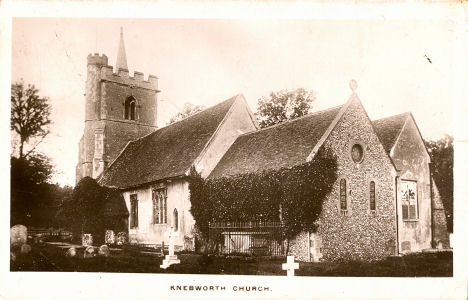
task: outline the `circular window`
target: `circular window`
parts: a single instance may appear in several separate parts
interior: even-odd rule
[[[356,163],[360,163],[363,159],[363,148],[360,144],[356,144],[352,146],[351,152],[351,156],[354,162]]]

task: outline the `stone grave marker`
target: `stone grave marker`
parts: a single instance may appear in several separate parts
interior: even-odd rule
[[[174,243],[175,243],[174,239],[177,235],[178,237],[178,232],[175,232],[172,227],[171,227],[169,231],[164,235],[169,236],[169,254],[165,256],[165,258],[160,266],[160,268],[167,269],[170,265],[174,264],[178,264],[181,262],[180,261],[177,257],[174,252]]]
[[[105,244],[111,245],[115,244],[115,234],[113,230],[106,230],[105,235]]]
[[[25,244],[27,241],[27,227],[23,225],[18,224],[10,228],[10,245],[13,246],[19,246]]]
[[[287,263],[283,263],[282,266],[282,268],[283,270],[287,270],[287,276],[294,276],[295,269],[299,269],[299,263],[295,263],[294,260],[294,256],[287,256]]]
[[[102,256],[107,257],[110,255],[110,251],[108,246],[105,244],[103,245],[101,245],[99,249],[98,254]]]
[[[88,246],[92,246],[93,242],[93,238],[91,234],[83,234],[82,239],[82,246],[86,247]]]
[[[127,233],[125,232],[119,232],[117,235],[116,240],[116,244],[118,245],[122,245],[126,244],[128,239],[127,238]]]
[[[76,248],[74,247],[72,247],[68,249],[66,253],[67,258],[68,257],[72,257],[76,256]]]
[[[30,252],[31,250],[31,246],[27,244],[22,244],[21,247],[21,252],[22,254],[26,254]]]
[[[90,258],[95,256],[95,251],[93,246],[89,246],[85,249],[84,254],[84,258]]]

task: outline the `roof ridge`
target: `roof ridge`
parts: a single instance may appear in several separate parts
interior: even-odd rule
[[[240,94],[236,94],[236,95],[220,102],[195,113],[184,118],[176,121],[165,126],[164,126],[160,128],[165,128],[172,125],[180,122],[197,115],[198,114],[218,106],[219,105],[223,104],[223,103],[235,98]]]
[[[260,132],[277,127],[295,122],[305,118],[309,117],[335,109],[341,108],[344,104],[343,104],[336,106],[325,109],[318,111],[312,112],[297,118],[287,120],[270,126],[253,131],[244,133],[239,136],[239,137]]]
[[[392,115],[378,119],[370,121],[372,122],[379,121],[387,119],[401,116],[405,115],[409,115],[412,113],[410,112],[402,112],[404,113],[395,114],[397,115]]]
[[[212,106],[206,108],[200,111],[186,117],[180,120],[178,120],[165,126],[158,128],[154,131],[147,134],[137,139],[130,141],[131,142],[135,142],[143,139],[155,133],[161,131],[159,130],[165,129],[176,124],[186,120],[210,109],[212,109],[232,99],[235,99],[239,94],[236,95],[220,102]]]

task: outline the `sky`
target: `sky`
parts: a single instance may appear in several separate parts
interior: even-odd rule
[[[317,92],[317,99],[313,106],[313,111],[343,104],[351,93],[348,82],[354,78],[358,83],[357,93],[372,120],[404,112],[412,112],[424,138],[437,139],[446,133],[453,134],[453,105],[452,101],[454,37],[453,23],[449,20],[390,20],[383,18],[379,20],[249,19],[108,19],[48,18],[13,18],[12,37],[11,78],[13,82],[21,79],[36,86],[40,95],[49,97],[52,108],[52,131],[37,149],[52,158],[57,173],[52,180],[61,184],[75,185],[75,164],[78,159],[78,143],[84,128],[86,58],[89,53],[103,53],[108,56],[110,65],[115,65],[118,46],[120,27],[123,26],[128,65],[131,75],[135,71],[156,75],[159,79],[158,125],[162,126],[188,102],[209,107],[240,93],[244,95],[252,110],[256,110],[257,100],[273,91],[284,89],[306,88]]]

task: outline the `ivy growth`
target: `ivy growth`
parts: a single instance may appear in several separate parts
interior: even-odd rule
[[[193,168],[191,172],[189,185],[191,206],[191,213],[195,219],[197,228],[203,235],[207,236],[210,222],[229,221],[282,221],[285,237],[289,239],[303,231],[316,231],[316,226],[315,222],[321,213],[323,201],[332,188],[337,178],[337,167],[336,158],[329,150],[321,149],[311,161],[293,167],[239,175],[206,180],[201,177]]]

